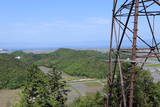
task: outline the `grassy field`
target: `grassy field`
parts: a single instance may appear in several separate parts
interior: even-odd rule
[[[16,104],[16,102],[17,104],[20,99],[20,91],[21,93],[20,89],[14,90],[9,90],[5,89],[7,90],[0,90],[0,107],[12,107],[12,105]]]
[[[160,64],[147,64],[144,66],[149,67],[160,67]]]

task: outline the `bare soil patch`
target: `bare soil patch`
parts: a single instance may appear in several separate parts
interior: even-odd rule
[[[9,90],[5,89],[7,90],[0,90],[0,107],[10,107],[15,104],[19,102],[20,100],[20,94],[21,90],[20,89],[14,90]]]

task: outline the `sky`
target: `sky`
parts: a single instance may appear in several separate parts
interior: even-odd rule
[[[112,6],[112,0],[1,0],[0,5],[0,48],[11,49],[31,49],[54,48],[104,48],[108,46],[110,27],[111,22]]]

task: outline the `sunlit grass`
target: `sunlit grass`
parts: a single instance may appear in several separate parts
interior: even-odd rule
[[[144,65],[147,67],[160,67],[160,64],[146,64],[148,65]]]

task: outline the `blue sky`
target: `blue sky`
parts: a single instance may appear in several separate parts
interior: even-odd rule
[[[4,48],[11,49],[20,48],[57,48],[63,47],[78,48],[87,48],[91,47],[96,48],[107,47],[108,43],[107,42],[109,38],[110,25],[112,5],[112,0],[5,0],[1,0],[0,5],[0,48]]]

